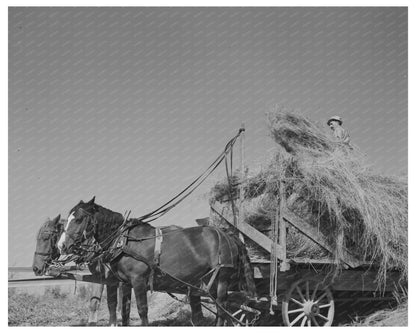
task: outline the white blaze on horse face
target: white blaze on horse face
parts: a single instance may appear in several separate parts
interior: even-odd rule
[[[68,229],[69,225],[75,218],[74,214],[72,211],[68,218],[68,220],[63,233],[62,233],[57,245],[60,252],[62,255],[62,247],[66,237],[66,232]]]
[[[68,220],[67,223],[65,227],[65,232],[67,231],[69,226],[72,221],[73,220],[75,219],[74,212],[70,212],[72,213],[68,216]]]
[[[65,230],[61,235],[59,240],[57,244],[58,248],[60,253],[62,254],[62,247],[65,240],[66,235],[65,232]]]

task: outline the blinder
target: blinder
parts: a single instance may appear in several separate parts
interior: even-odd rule
[[[83,245],[89,245],[89,241],[94,239],[97,229],[97,221],[94,215],[85,210],[86,209],[78,208],[83,214],[82,221],[80,222],[81,226],[79,230],[72,234],[66,232],[66,236],[70,238],[73,242],[74,252],[80,252],[78,253],[84,252]]]

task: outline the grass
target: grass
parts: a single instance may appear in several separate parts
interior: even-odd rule
[[[84,286],[78,286],[75,294],[70,291],[55,287],[46,289],[44,294],[35,294],[27,292],[23,292],[16,289],[9,289],[8,302],[8,326],[84,326],[87,324],[89,311],[89,295]],[[191,314],[189,305],[177,301],[163,293],[149,293],[148,296],[149,315],[150,326],[192,326],[191,319]],[[98,311],[98,321],[97,326],[108,326],[109,317],[105,293],[104,292],[101,304]],[[138,314],[135,300],[133,295],[131,307],[130,326],[140,326],[140,319]],[[201,325],[209,326],[213,323],[214,317],[206,311],[204,311],[205,318]],[[121,325],[121,316],[119,312],[117,315],[119,324]],[[181,295],[180,299],[185,296]]]
[[[59,288],[53,288],[46,291],[44,295],[36,295],[25,292],[22,293],[16,292],[9,293],[8,300],[8,322],[9,326],[60,326],[64,324],[69,325],[80,324],[75,321],[83,316],[88,310],[85,299],[61,292]]]

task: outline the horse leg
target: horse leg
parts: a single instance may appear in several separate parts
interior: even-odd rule
[[[96,326],[98,321],[98,312],[104,287],[104,285],[100,284],[91,283],[90,290],[91,290],[91,294],[89,306],[89,316],[87,326]]]
[[[148,314],[147,291],[147,279],[142,275],[138,275],[133,279],[132,284],[134,291],[139,315],[141,320],[142,326],[148,326],[149,323],[148,318]]]
[[[117,290],[118,286],[117,284],[113,285],[108,284],[107,287],[107,303],[110,316],[109,323],[110,326],[117,326],[117,317],[116,313],[117,305]]]
[[[229,284],[228,279],[230,275],[225,274],[227,270],[226,268],[222,268],[220,272],[218,277],[217,288],[217,298],[216,296],[217,307],[216,326],[224,326],[226,317],[224,311],[225,305],[227,298]]]
[[[120,299],[121,306],[122,326],[128,326],[129,324],[130,313],[131,305],[131,289],[130,285],[122,283],[121,283],[119,288],[121,296]]]
[[[194,295],[190,294],[189,297],[190,304],[192,316],[192,323],[197,326],[201,323],[204,317],[203,316],[201,303],[201,299],[199,295]]]
[[[123,293],[122,289],[122,285],[121,281],[118,285],[117,308],[117,312],[121,312],[122,308],[122,301]]]

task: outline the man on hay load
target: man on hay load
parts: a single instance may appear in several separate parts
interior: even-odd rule
[[[327,125],[332,129],[333,133],[334,136],[338,142],[343,143],[349,146],[350,146],[350,136],[347,130],[345,130],[342,126],[342,122],[343,124],[342,118],[338,116],[333,116],[327,121]]]

